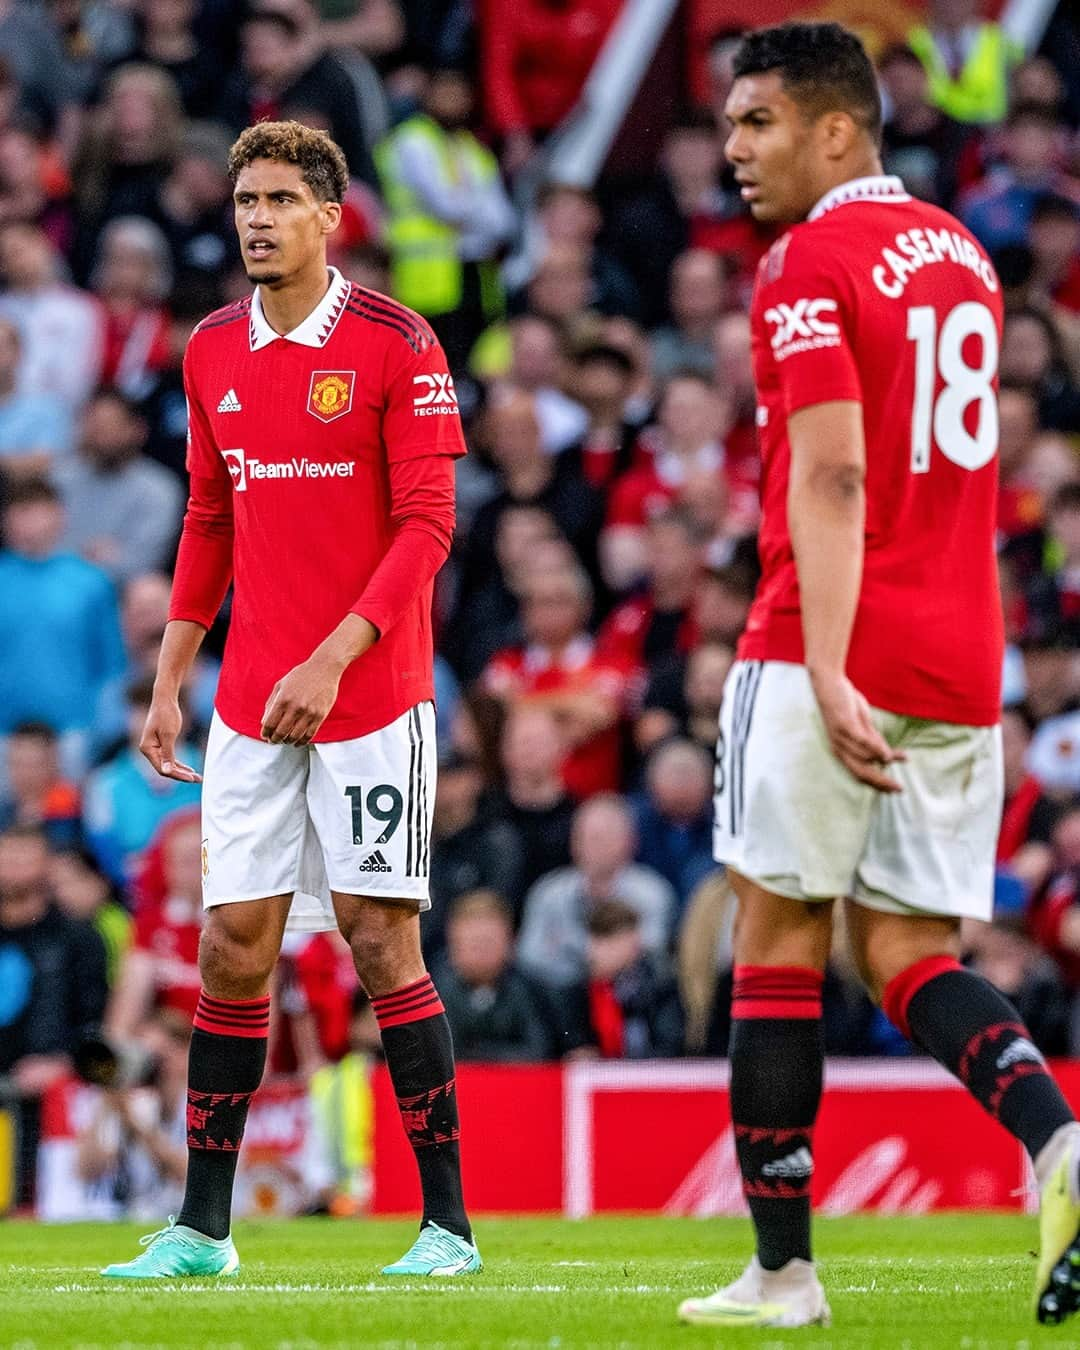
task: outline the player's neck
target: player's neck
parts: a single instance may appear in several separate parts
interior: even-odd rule
[[[884,172],[880,156],[875,152],[847,160],[843,165],[837,165],[831,174],[825,176],[816,186],[818,191],[811,209],[832,191],[850,182],[865,178],[880,177]]]
[[[294,278],[287,284],[275,288],[259,285],[259,294],[263,315],[270,327],[281,336],[291,332],[307,319],[327,293],[331,280],[325,259],[320,259],[317,263]]]

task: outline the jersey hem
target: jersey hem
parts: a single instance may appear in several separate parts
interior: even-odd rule
[[[949,701],[908,697],[866,678],[859,679],[849,671],[849,676],[874,709],[900,716],[964,727],[983,727],[997,725],[1001,719],[1000,701],[992,705],[965,704],[962,713]],[[797,665],[805,665],[801,648],[793,651],[790,643],[766,635],[740,641],[737,651],[738,660],[771,661]]]
[[[426,702],[434,702],[434,687],[432,681],[410,696],[392,705],[390,710],[376,722],[368,718],[328,719],[312,739],[312,744],[333,743],[354,740],[372,734],[389,726],[413,707]],[[222,707],[221,702],[215,701],[215,710],[225,725],[234,733],[262,742],[261,729],[261,719],[250,719],[244,715],[234,715],[232,711]]]

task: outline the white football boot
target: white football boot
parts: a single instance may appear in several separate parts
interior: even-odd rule
[[[830,1326],[831,1313],[813,1263],[794,1258],[776,1272],[764,1270],[755,1255],[742,1275],[731,1284],[709,1296],[684,1300],[678,1310],[679,1320],[692,1324],[719,1327],[751,1326],[791,1328],[809,1325]]]

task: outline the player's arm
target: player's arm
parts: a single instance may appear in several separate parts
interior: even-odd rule
[[[182,781],[199,782],[201,777],[189,766],[176,762],[174,750],[183,725],[178,694],[206,634],[217,615],[232,577],[233,541],[232,484],[224,461],[214,443],[209,423],[197,397],[191,370],[191,347],[184,361],[184,382],[189,414],[188,466],[190,493],[178,551],[169,614],[159,659],[152,703],[139,747],[159,774]]]
[[[861,402],[839,400],[806,406],[791,414],[788,421],[791,462],[787,509],[789,529],[798,574],[805,662],[834,752],[853,775],[881,791],[894,792],[900,788],[881,767],[903,756],[892,750],[873,723],[868,702],[845,675],[846,661],[861,588],[864,549],[866,456]]]

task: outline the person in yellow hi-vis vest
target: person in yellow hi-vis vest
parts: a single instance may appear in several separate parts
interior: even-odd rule
[[[441,341],[454,373],[465,369],[470,349],[484,327],[501,313],[503,299],[496,258],[515,230],[516,216],[501,181],[496,157],[467,129],[474,107],[474,90],[465,75],[453,68],[432,71],[421,111],[397,126],[376,148],[375,157],[388,214],[387,239],[391,255],[391,276],[394,297],[427,318]]]
[[[308,1088],[315,1142],[327,1174],[328,1187],[322,1198],[329,1213],[342,1218],[365,1211],[371,1199],[374,1140],[374,1101],[371,1079],[375,1058],[380,1046],[378,1026],[365,992],[356,990],[350,1022],[349,1050],[340,1061],[322,1066],[312,1074]]]
[[[908,33],[908,43],[925,68],[928,79],[928,95],[931,102],[955,121],[970,124],[991,124],[1001,121],[1007,112],[1009,74],[1023,57],[1023,49],[1010,38],[999,24],[979,19],[979,0],[933,0],[928,23],[914,26]]]

